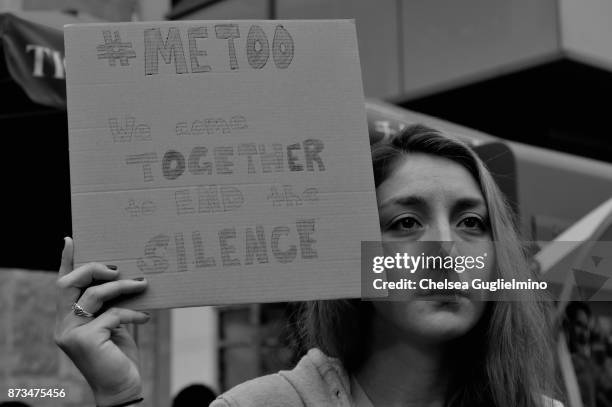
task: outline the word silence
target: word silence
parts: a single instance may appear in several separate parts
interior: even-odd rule
[[[257,225],[245,228],[231,227],[219,230],[214,243],[205,244],[200,231],[194,230],[186,237],[186,233],[178,232],[172,235],[164,234],[156,235],[147,242],[144,249],[145,255],[137,260],[137,267],[145,273],[184,272],[189,270],[220,266],[224,268],[276,262],[284,264],[293,262],[298,258],[306,260],[317,258],[316,240],[313,235],[315,231],[315,219],[301,219],[296,221],[294,225],[279,225],[275,226]],[[186,251],[186,239],[190,240],[193,258],[189,259]],[[242,253],[238,251],[237,239],[242,240]],[[169,257],[168,252],[176,253],[173,259]],[[172,259],[175,264],[170,264]]]

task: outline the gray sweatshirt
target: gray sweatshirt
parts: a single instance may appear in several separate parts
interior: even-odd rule
[[[300,361],[293,370],[285,371],[257,378],[238,385],[220,396],[209,407],[359,407],[374,407],[356,380],[351,380],[339,360],[327,356],[318,349],[311,349]],[[542,400],[542,407],[563,407],[563,403],[543,395]]]
[[[209,407],[316,407],[325,407],[329,406],[340,407],[354,406],[353,400],[351,396],[351,383],[346,372],[338,360],[327,356],[318,349],[311,349],[299,362],[294,369],[260,377],[241,384],[231,389],[217,398]]]

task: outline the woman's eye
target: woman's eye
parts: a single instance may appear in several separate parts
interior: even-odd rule
[[[391,226],[392,229],[403,231],[413,231],[418,229],[422,227],[420,223],[416,218],[412,217],[403,217],[393,222]]]
[[[459,222],[459,227],[470,230],[475,230],[482,231],[486,230],[486,227],[485,222],[478,217],[474,216],[470,216],[463,219]]]

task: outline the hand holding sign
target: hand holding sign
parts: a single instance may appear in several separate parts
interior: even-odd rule
[[[67,60],[73,229],[77,244],[75,258],[77,265],[89,261],[116,264],[123,277],[145,276],[150,284],[146,294],[128,305],[137,309],[211,304],[358,297],[360,293],[360,240],[379,240],[379,229],[354,24],[350,21],[291,21],[183,22],[76,25],[65,29]]]
[[[129,334],[124,324],[133,323],[142,324],[150,319],[147,314],[127,309],[111,308],[102,312],[105,301],[111,300],[121,295],[142,293],[146,288],[146,281],[124,280],[117,280],[118,272],[104,265],[96,263],[89,263],[73,270],[73,241],[66,237],[59,274],[57,300],[57,317],[55,329],[55,343],[72,359],[92,388],[98,406],[114,405],[140,397],[142,386],[138,365],[138,349],[133,339]],[[101,314],[95,319],[76,315],[70,309],[76,302],[88,312]]]

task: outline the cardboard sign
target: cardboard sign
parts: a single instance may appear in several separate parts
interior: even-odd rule
[[[145,276],[151,284],[146,294],[128,304],[138,309],[201,305],[358,297],[360,293],[360,240],[380,240],[375,193],[354,22],[350,21],[200,21],[71,25],[65,27],[73,226],[77,264],[94,261],[117,265],[123,278]]]

